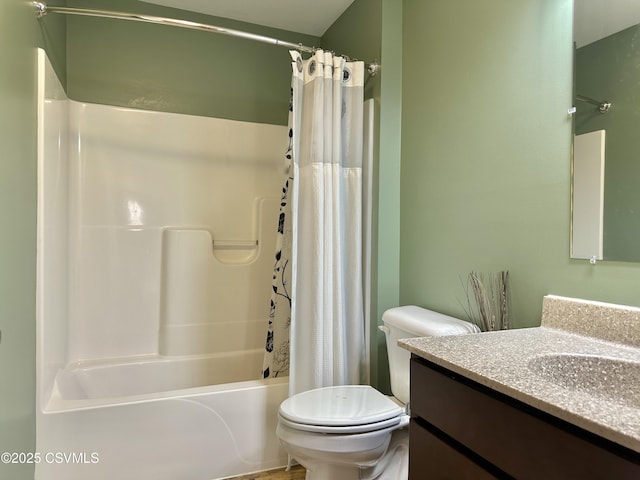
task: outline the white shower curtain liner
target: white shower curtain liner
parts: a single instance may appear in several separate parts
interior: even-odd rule
[[[366,370],[362,276],[362,188],[364,63],[360,62],[346,62],[344,58],[320,50],[304,61],[298,51],[291,51],[293,72],[292,85],[293,176],[292,213],[293,232],[292,241],[292,292],[290,342],[290,394],[324,386],[364,383]]]

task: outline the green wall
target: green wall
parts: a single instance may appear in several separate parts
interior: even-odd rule
[[[377,227],[377,247],[373,261],[377,275],[375,279],[376,295],[372,309],[379,323],[384,310],[400,305],[400,177],[401,155],[402,91],[403,70],[402,65],[402,43],[403,11],[402,0],[382,0],[382,29],[380,126],[379,135],[379,152],[377,206],[377,217],[373,220]],[[372,332],[376,336],[372,344],[374,353],[377,345],[377,370],[374,385],[390,394],[389,375],[385,336],[375,327]]]
[[[466,299],[463,286],[470,271],[491,272],[507,269],[511,273],[513,322],[516,327],[534,326],[540,323],[542,297],[547,293],[640,306],[640,265],[600,261],[596,266],[569,258],[571,121],[566,112],[572,101],[572,0],[539,0],[470,2],[461,0],[404,0],[401,217],[400,303],[420,305],[463,318]]]
[[[0,348],[0,452],[33,452],[35,448],[35,359],[36,202],[36,45],[48,48],[55,65],[64,77],[64,21],[53,22],[47,30],[41,30],[30,3],[13,0],[0,0],[0,56],[2,63],[0,70],[0,194],[0,217],[2,224],[0,244],[0,329],[2,333]],[[0,463],[0,478],[16,480],[33,479],[33,464],[16,465]]]
[[[374,60],[383,65],[378,76],[368,79],[365,86],[365,97],[375,99],[375,125],[378,141],[374,154],[374,208],[372,252],[371,344],[371,384],[384,391],[390,392],[385,336],[376,327],[381,324],[381,316],[384,310],[399,305],[400,208],[400,157],[402,56],[402,0],[356,0],[322,37],[322,47],[341,52],[370,63]]]
[[[275,124],[287,124],[291,73],[291,60],[286,48],[233,37],[172,27],[104,18],[70,17],[68,21],[68,96],[74,100],[129,107]],[[126,11],[176,18],[241,30],[312,46],[319,45],[320,39],[316,37],[163,7],[137,1],[121,0],[73,0],[68,2],[70,6]]]
[[[374,61],[380,63],[381,54],[382,0],[355,0],[345,11],[327,30],[321,38],[321,47],[348,56],[353,59],[363,60],[366,66]],[[374,98],[379,107],[380,97],[381,76],[366,78],[365,87],[365,99]]]
[[[380,133],[377,196],[374,319],[387,308],[400,304],[415,304],[463,317],[464,279],[472,269],[485,272],[510,269],[515,326],[538,325],[543,295],[549,293],[634,305],[640,305],[640,264],[601,262],[594,266],[569,259],[569,158],[571,127],[566,111],[571,102],[571,0],[469,1],[455,0],[358,0],[321,39],[192,14],[133,1],[79,1],[84,6],[135,10],[221,24],[331,48],[370,61],[379,52],[382,74],[368,83],[367,94],[378,100]],[[0,70],[0,96],[2,101],[0,209],[5,226],[0,253],[4,267],[0,276],[0,373],[3,379],[0,394],[0,449],[4,451],[32,451],[35,444],[35,242],[36,208],[35,110],[35,45],[45,45],[60,75],[73,99],[262,122],[285,123],[290,74],[287,50],[199,32],[95,19],[68,19],[68,51],[65,47],[64,19],[51,16],[38,25],[27,2],[0,0],[0,50],[6,66]],[[380,336],[374,331],[378,366],[373,383],[386,388],[386,358]],[[33,468],[0,465],[0,478],[32,479]],[[362,18],[375,20],[373,28]]]
[[[637,187],[640,170],[638,155],[640,151],[640,135],[636,132],[640,121],[640,99],[638,95],[640,80],[640,26],[635,26],[578,49],[576,53],[576,93],[600,100],[609,100],[613,102],[613,108],[606,114],[600,114],[594,105],[576,101],[575,132],[579,134],[602,129],[606,130],[604,237],[604,259],[640,262],[640,191]]]

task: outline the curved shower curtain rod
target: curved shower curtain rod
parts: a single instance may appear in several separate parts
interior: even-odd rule
[[[582,101],[598,106],[598,111],[603,114],[608,112],[612,106],[611,102],[607,100],[601,101],[585,96],[577,94],[575,99]]]
[[[269,37],[232,29],[189,21],[134,13],[103,10],[50,6],[43,2],[33,2],[37,17],[41,18],[50,13],[98,17],[118,19],[173,26],[222,34],[261,42],[285,47],[308,53],[313,53],[318,49],[314,47],[310,47]],[[368,74],[373,77],[377,75],[381,67],[378,63],[374,62],[367,66]],[[349,59],[346,55],[345,58]]]

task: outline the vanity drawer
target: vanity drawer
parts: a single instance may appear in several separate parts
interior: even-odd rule
[[[411,362],[411,403],[412,415],[420,418],[511,476],[518,479],[565,479],[569,478],[590,479],[640,479],[640,456],[551,416],[414,356]]]
[[[411,454],[409,464],[409,480],[423,480],[427,478],[431,480],[493,480],[497,478],[429,431],[413,419],[409,428]]]

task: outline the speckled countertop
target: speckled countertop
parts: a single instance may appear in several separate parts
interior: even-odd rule
[[[543,301],[542,327],[456,336],[401,339],[399,345],[423,358],[477,382],[640,453],[640,309],[596,302],[552,296],[546,296]]]

